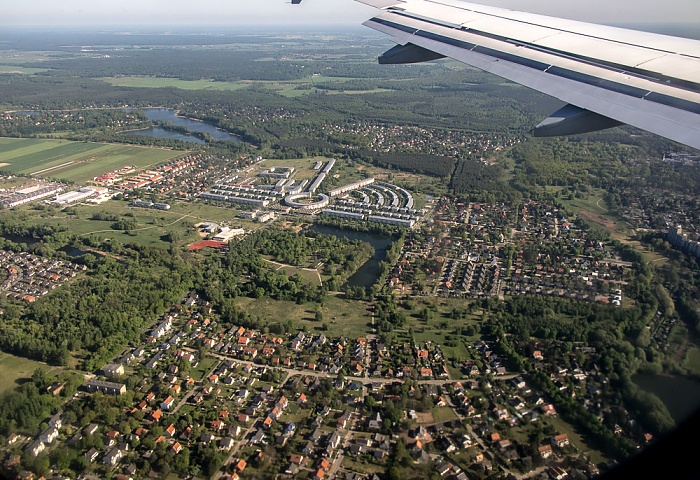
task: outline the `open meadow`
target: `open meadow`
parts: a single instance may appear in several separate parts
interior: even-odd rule
[[[128,165],[134,165],[138,167],[148,167],[182,155],[182,152],[156,148],[68,141],[69,140],[51,140],[0,138],[0,165],[2,170],[15,173],[30,174],[43,177],[63,179],[80,183],[88,181],[101,174],[109,172]]]
[[[299,79],[282,81],[244,80],[231,82],[217,81],[205,79],[199,80],[182,80],[177,78],[142,76],[119,76],[117,77],[104,77],[99,79],[113,86],[139,88],[176,88],[186,90],[235,91],[255,85],[264,87],[286,97],[292,98],[310,94],[316,92],[319,87],[325,84],[340,84],[360,79],[354,78],[319,76],[311,76]],[[390,92],[391,90],[383,88],[376,88],[367,90],[339,89],[326,91],[329,94],[361,94]],[[36,73],[29,71],[25,73]]]
[[[233,91],[248,87],[249,84],[238,82],[226,82],[207,80],[182,80],[174,78],[155,77],[145,76],[120,76],[103,78],[101,80],[115,86],[119,86],[141,88],[177,88],[185,90],[204,90],[227,91]]]
[[[343,336],[353,338],[364,336],[370,331],[371,314],[368,305],[364,302],[346,300],[343,293],[331,294],[324,301],[321,311],[323,315],[323,321],[315,321],[316,305],[311,303],[299,305],[291,301],[278,301],[265,297],[258,299],[246,297],[240,297],[235,300],[237,305],[255,316],[259,316],[265,323],[280,323],[284,324],[289,320],[293,321],[295,328],[305,327],[308,331],[313,332],[321,328],[324,323],[328,326],[328,330],[323,333],[330,337]]]
[[[16,356],[0,351],[0,394],[13,390],[20,382],[30,379],[33,373],[37,368],[41,368],[48,372],[52,370],[50,374],[56,374],[60,372],[62,368],[53,369],[46,364],[32,360]]]

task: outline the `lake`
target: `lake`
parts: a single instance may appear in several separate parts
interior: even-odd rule
[[[369,288],[376,282],[379,274],[379,263],[385,259],[387,250],[390,245],[394,240],[393,237],[389,236],[363,232],[357,232],[334,227],[313,225],[309,230],[319,233],[352,240],[359,240],[369,243],[375,250],[374,256],[359,268],[348,280],[348,285]]]
[[[237,136],[221,130],[210,124],[178,116],[176,111],[172,109],[162,108],[147,108],[142,109],[150,121],[154,121],[169,122],[175,126],[188,128],[187,129],[192,132],[208,133],[214,140],[223,141],[242,142],[242,140]],[[202,144],[207,143],[196,137],[168,130],[158,127],[152,127],[147,129],[124,132],[129,135],[142,136],[148,136],[156,138],[160,138],[173,139],[191,143]],[[21,115],[30,115],[42,113],[40,111],[30,110],[15,112]],[[128,112],[133,111],[133,109],[122,109]]]
[[[189,131],[209,134],[214,140],[223,141],[241,142],[240,138],[227,132],[218,129],[213,125],[178,116],[175,110],[163,108],[145,108],[143,110],[149,120],[152,121],[169,122],[175,126],[187,128]],[[148,136],[160,138],[174,139],[192,143],[202,144],[206,143],[198,138],[158,127],[153,127],[148,129],[128,132],[129,135]]]
[[[678,376],[647,374],[637,374],[632,377],[633,382],[640,388],[657,396],[664,403],[672,418],[678,423],[687,418],[693,413],[700,408],[700,382],[684,377]]]

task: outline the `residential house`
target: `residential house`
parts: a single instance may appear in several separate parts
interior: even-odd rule
[[[25,449],[25,453],[29,454],[36,457],[37,456],[46,449],[46,444],[40,440],[37,440],[33,442]]]
[[[60,429],[62,425],[62,420],[61,415],[62,414],[58,413],[52,417],[50,418],[48,422],[49,426],[53,427],[57,429]]]
[[[557,448],[562,448],[569,445],[569,440],[568,435],[566,433],[555,436],[551,440],[552,445],[559,447]]]
[[[40,434],[40,437],[41,441],[47,444],[50,444],[58,437],[59,433],[58,429],[54,427],[50,427],[44,431]]]
[[[549,445],[545,444],[538,447],[538,449],[540,456],[544,459],[549,458],[553,453],[552,447]]]
[[[110,465],[116,465],[120,461],[124,454],[122,451],[117,448],[114,448],[108,452],[103,458],[103,463]]]
[[[174,403],[174,399],[172,396],[168,396],[160,405],[161,409],[165,410],[169,410],[172,406]]]
[[[125,374],[124,365],[122,364],[111,363],[106,365],[103,369],[103,374],[108,378],[114,378]]]
[[[97,450],[94,447],[87,451],[84,456],[87,461],[91,463],[95,461],[99,455],[99,451]]]
[[[235,442],[232,438],[228,437],[225,437],[220,439],[219,444],[220,448],[226,451],[228,451],[233,447]]]

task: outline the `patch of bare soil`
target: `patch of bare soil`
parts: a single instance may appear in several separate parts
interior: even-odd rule
[[[588,211],[583,210],[578,213],[586,219],[602,226],[611,233],[615,233],[617,231],[616,226],[614,222],[599,215]]]

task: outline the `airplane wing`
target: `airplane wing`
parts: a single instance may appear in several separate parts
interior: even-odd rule
[[[383,11],[363,24],[390,36],[398,45],[379,57],[380,64],[413,63],[449,57],[560,99],[568,104],[538,125],[533,132],[537,136],[565,135],[597,130],[621,124],[628,124],[696,148],[700,149],[700,41],[574,21],[453,0],[355,0]]]

